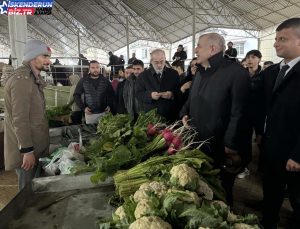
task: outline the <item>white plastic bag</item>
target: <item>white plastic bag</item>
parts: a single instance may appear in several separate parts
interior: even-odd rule
[[[54,155],[50,162],[45,166],[44,165],[44,169],[47,175],[71,174],[71,169],[76,165],[81,164],[85,164],[84,160],[84,156],[79,153],[80,147],[79,143],[70,143],[68,147],[62,147],[58,149],[58,150],[54,152]]]

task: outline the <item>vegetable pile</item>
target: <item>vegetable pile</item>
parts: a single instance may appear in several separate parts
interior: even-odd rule
[[[136,165],[152,156],[157,155],[167,154],[171,155],[176,153],[177,151],[189,148],[193,143],[194,131],[181,126],[176,123],[170,126],[163,125],[161,117],[157,115],[156,110],[153,110],[146,113],[140,113],[139,117],[135,123],[129,115],[125,114],[114,115],[108,114],[99,120],[98,129],[99,138],[92,141],[86,148],[82,150],[87,162],[87,166],[74,168],[74,173],[89,172],[95,172],[91,179],[92,182],[97,183],[104,180],[109,176],[113,176],[118,170],[131,168]]]
[[[73,173],[92,172],[91,181],[97,183],[104,180],[109,176],[113,176],[116,189],[116,196],[110,200],[110,204],[117,208],[110,219],[100,219],[98,223],[101,229],[116,228],[128,229],[181,228],[189,229],[200,228],[218,228],[222,229],[257,228],[258,219],[255,215],[238,216],[233,214],[225,203],[225,194],[218,177],[219,171],[213,167],[213,160],[199,150],[198,143],[194,141],[195,134],[194,130],[182,126],[179,122],[169,126],[165,125],[154,109],[147,113],[140,113],[139,117],[135,123],[128,114],[113,115],[109,114],[100,119],[98,126],[99,137],[82,150],[88,165],[75,167]]]
[[[116,209],[111,219],[103,219],[99,221],[100,229],[117,228],[127,228],[132,229],[143,228],[147,229],[158,228],[164,229],[173,228],[183,228],[187,229],[202,228],[241,229],[241,228],[258,229],[258,220],[256,216],[250,214],[243,217],[233,214],[225,203],[219,200],[213,200],[215,194],[210,182],[198,173],[206,163],[204,158],[202,164],[194,163],[190,158],[185,161],[187,163],[181,163],[180,160],[184,161],[184,156],[188,156],[189,152],[183,154],[180,152],[175,155],[169,156],[175,162],[169,171],[164,171],[164,177],[158,176],[152,177],[152,181],[145,179],[143,183],[138,185],[130,183],[129,188],[132,184],[133,190],[127,189],[128,193],[135,193],[124,198],[123,204]],[[119,175],[127,176],[128,172],[121,172],[114,177],[117,188],[121,188],[117,180]],[[199,152],[192,152],[193,155]],[[137,181],[141,178],[134,178]],[[140,187],[134,192],[137,186]],[[124,180],[131,178],[125,178]]]

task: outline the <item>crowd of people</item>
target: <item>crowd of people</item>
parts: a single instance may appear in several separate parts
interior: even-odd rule
[[[95,60],[89,61],[89,74],[82,78],[74,76],[70,77],[72,86],[69,103],[73,105],[72,122],[76,124],[81,123],[83,113],[87,124],[97,123],[100,117],[108,112],[117,113],[129,113],[135,120],[140,112],[155,109],[169,123],[180,119],[184,125],[193,127],[197,132],[197,141],[206,143],[201,145],[201,150],[213,158],[215,168],[219,168],[221,181],[226,193],[226,198],[229,205],[233,203],[232,191],[236,177],[245,177],[249,172],[248,168],[252,155],[252,142],[253,130],[260,150],[260,166],[263,176],[263,217],[261,222],[264,228],[269,229],[276,228],[279,211],[287,188],[293,212],[292,229],[299,228],[300,224],[300,98],[300,18],[293,18],[285,21],[277,27],[274,46],[278,57],[284,58],[280,63],[262,67],[260,65],[262,55],[259,50],[251,50],[246,55],[244,65],[235,61],[236,51],[230,41],[225,52],[225,39],[217,33],[208,33],[200,36],[195,50],[196,57],[192,59],[186,73],[183,65],[186,55],[181,44],[174,55],[171,67],[167,66],[165,52],[161,49],[152,50],[149,68],[145,68],[143,62],[134,56],[129,61],[129,65],[123,70],[122,65],[116,70],[123,72],[116,85],[100,73],[101,65]],[[41,70],[47,70],[51,50],[47,45],[39,41],[28,41],[25,50],[24,65],[16,70],[5,86],[6,130],[5,152],[8,169],[17,169],[21,187],[31,179],[38,159],[46,152],[48,144],[48,132],[44,112],[45,107],[42,89],[43,85],[39,74]],[[120,63],[120,59],[110,51],[110,67]]]

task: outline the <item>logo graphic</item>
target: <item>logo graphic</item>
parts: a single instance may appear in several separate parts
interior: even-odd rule
[[[7,14],[8,5],[8,1],[3,0],[3,1],[0,0],[0,14]]]
[[[51,13],[53,4],[53,0],[34,0],[30,1],[26,0],[10,0],[4,1],[6,0],[0,0],[0,14],[15,15],[50,15]]]

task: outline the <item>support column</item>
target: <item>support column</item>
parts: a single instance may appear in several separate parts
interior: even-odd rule
[[[80,33],[79,29],[77,35],[78,41],[78,45],[77,43],[78,47],[78,57],[81,58],[80,55],[81,51],[80,42]],[[83,70],[82,63],[82,59],[80,59],[80,64],[81,68],[80,66],[81,72],[81,77],[83,77]]]
[[[22,65],[23,58],[24,54],[25,45],[27,40],[27,20],[26,16],[18,15],[9,15],[8,18],[9,31],[10,41],[11,50],[12,64],[14,68],[16,68]]]
[[[81,52],[80,41],[80,33],[79,29],[77,34],[78,42],[78,56],[79,56]]]
[[[129,54],[130,56],[129,51],[129,20],[127,15],[126,18],[126,34],[127,48],[127,64],[130,57]]]
[[[169,53],[169,61],[172,62],[172,46],[174,45],[170,44]]]
[[[193,31],[192,36],[192,59],[195,55],[195,35],[196,35],[195,33],[196,29],[195,31],[196,17],[196,3],[195,1],[197,0],[193,0],[193,23],[192,27],[193,29],[192,33]]]

